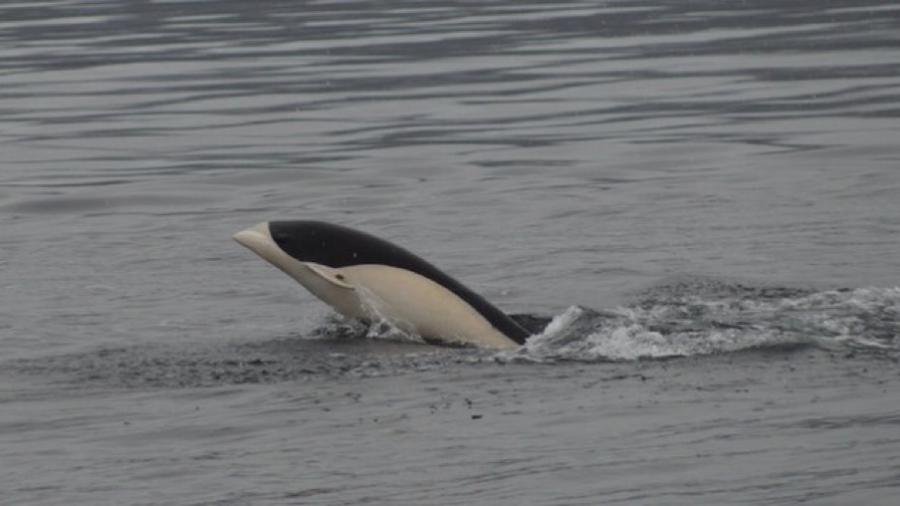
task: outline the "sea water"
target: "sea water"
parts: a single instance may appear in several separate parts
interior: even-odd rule
[[[878,1],[611,2],[49,1],[0,3],[0,491],[3,504],[872,504],[895,505],[900,491],[900,144],[900,6]],[[387,329],[342,320],[300,287],[229,239],[234,232],[268,219],[317,219],[359,228],[413,250],[523,322],[534,334],[522,348],[505,352],[433,347]]]

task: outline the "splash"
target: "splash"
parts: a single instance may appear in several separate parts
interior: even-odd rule
[[[814,347],[855,354],[863,349],[875,356],[900,357],[900,288],[864,288],[821,291],[775,287],[756,287],[710,280],[692,281],[659,286],[636,297],[632,303],[604,311],[574,306],[550,319],[526,313],[510,316],[535,334],[519,349],[497,353],[489,350],[432,346],[380,318],[369,324],[333,315],[310,334],[267,337],[256,336],[165,345],[151,344],[95,349],[79,353],[0,362],[2,371],[27,374],[73,386],[89,384],[124,387],[187,387],[308,380],[346,377],[361,378],[496,362],[615,362],[724,354],[756,349],[776,353]]]
[[[371,338],[392,339],[396,340],[423,343],[424,339],[412,330],[415,326],[406,321],[400,321],[390,318],[383,309],[385,304],[383,300],[366,287],[359,286],[357,289],[363,309],[368,319],[365,336]]]
[[[792,349],[809,346],[895,351],[900,349],[900,288],[865,288],[823,291],[816,292],[798,289],[760,287],[704,281],[658,287],[631,304],[602,312],[575,305],[553,318],[544,330],[531,337],[521,349],[497,355],[500,361],[621,361],[705,355],[755,349]]]

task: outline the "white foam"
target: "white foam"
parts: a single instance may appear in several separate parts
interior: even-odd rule
[[[652,299],[602,313],[576,306],[570,307],[552,319],[543,332],[530,338],[520,350],[497,355],[502,360],[510,359],[538,361],[574,360],[585,361],[610,360],[618,361],[727,353],[748,349],[794,345],[850,346],[883,349],[900,348],[900,288],[864,288],[815,292],[793,297],[772,297],[739,285],[725,295],[704,297],[698,294],[677,294],[667,297],[655,295]]]

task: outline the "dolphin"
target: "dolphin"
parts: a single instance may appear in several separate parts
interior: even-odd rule
[[[385,321],[404,332],[419,336],[427,342],[451,345],[467,345],[495,349],[512,349],[525,342],[530,333],[482,297],[420,257],[383,239],[343,226],[317,221],[272,221],[263,222],[234,234],[234,239],[293,278],[314,295],[345,316],[371,322]]]

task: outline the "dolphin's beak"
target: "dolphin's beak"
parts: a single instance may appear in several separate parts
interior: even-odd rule
[[[253,251],[259,255],[265,257],[264,252],[274,246],[274,242],[269,231],[268,222],[262,222],[250,228],[240,231],[233,235],[233,239],[242,245]]]

